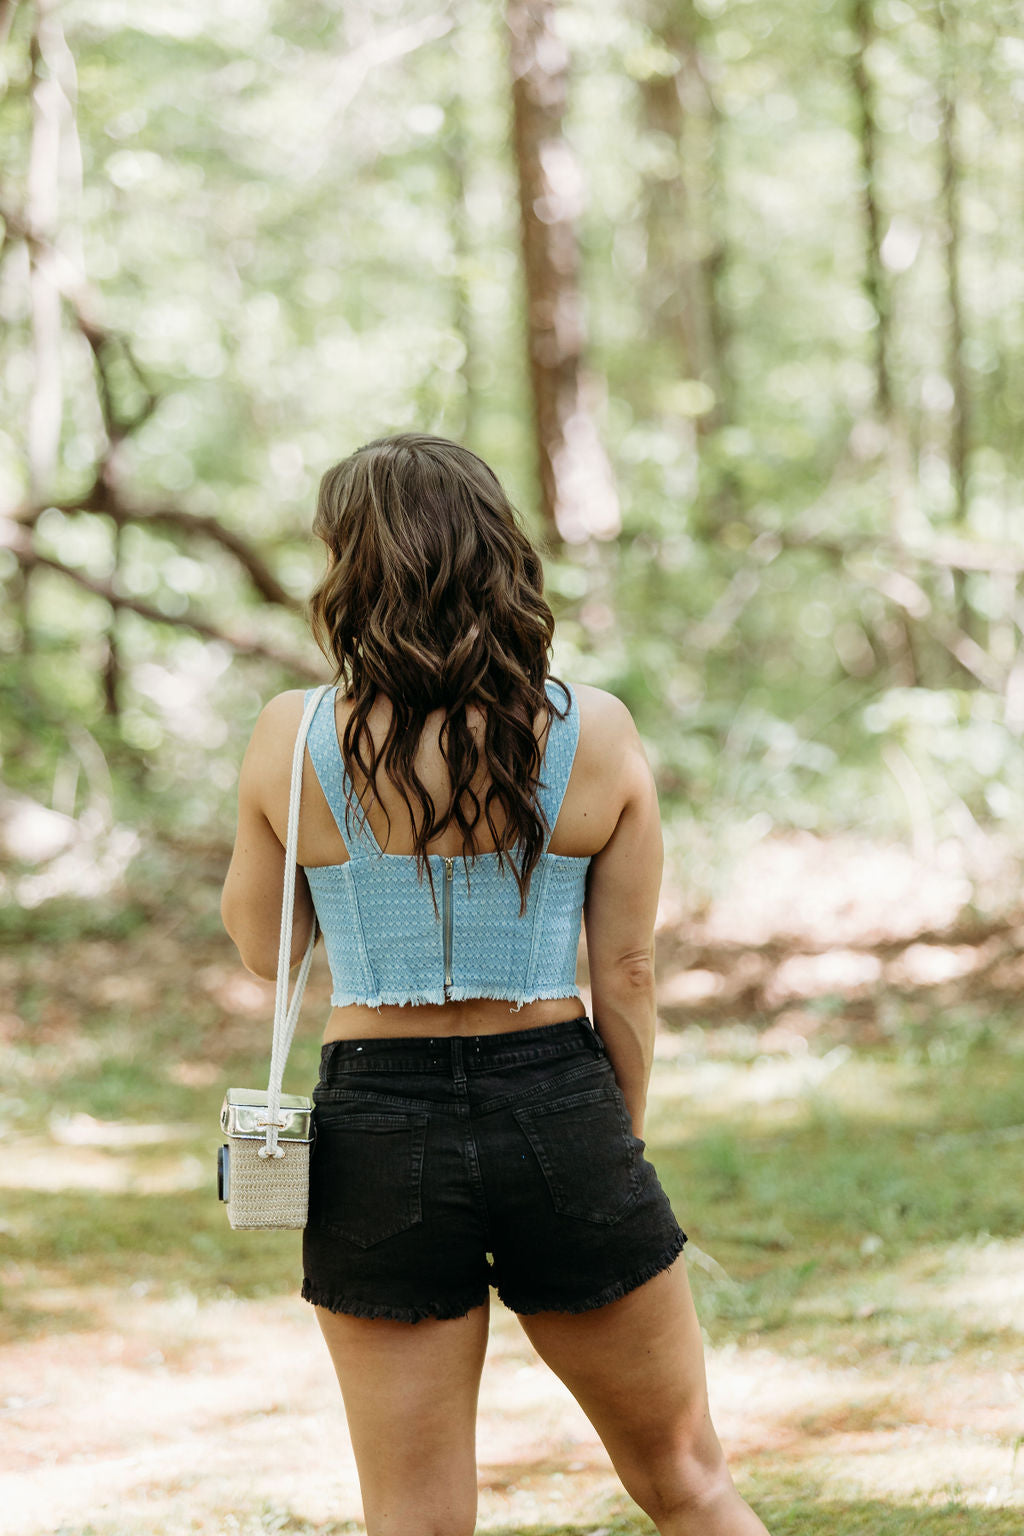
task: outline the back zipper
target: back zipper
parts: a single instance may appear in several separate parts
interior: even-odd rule
[[[452,887],[454,858],[446,856],[444,861],[446,866],[443,890],[443,940],[445,1001],[448,1001],[448,991],[452,983],[451,967],[452,963]]]

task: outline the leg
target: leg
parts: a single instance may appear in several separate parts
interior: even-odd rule
[[[521,1324],[540,1355],[570,1389],[599,1434],[626,1489],[666,1536],[768,1536],[765,1527],[735,1490],[709,1414],[702,1339],[682,1255],[673,1266],[616,1302],[579,1314],[548,1312],[520,1317]]]
[[[475,1436],[478,1390],[487,1341],[488,1307],[485,1303],[462,1318],[440,1321],[431,1318],[414,1324],[352,1317],[317,1307],[317,1315],[339,1379],[358,1470],[368,1536],[472,1536],[476,1521],[477,1487]]]

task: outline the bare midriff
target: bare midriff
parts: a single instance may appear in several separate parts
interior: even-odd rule
[[[454,1001],[443,1004],[382,1005],[379,1009],[362,1004],[352,1004],[332,1009],[325,1028],[324,1044],[340,1039],[385,1038],[406,1036],[430,1038],[494,1034],[542,1026],[586,1016],[586,1006],[579,997],[571,996],[562,999],[544,999],[526,1003],[517,1010],[513,1000],[484,998]]]

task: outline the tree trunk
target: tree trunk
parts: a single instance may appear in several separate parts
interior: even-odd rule
[[[865,293],[877,316],[874,332],[875,350],[874,361],[876,408],[880,421],[889,428],[892,411],[892,394],[889,361],[889,301],[881,254],[882,232],[877,190],[876,114],[873,84],[865,57],[875,34],[873,0],[853,0],[852,24],[857,43],[851,66],[857,115],[857,133],[860,151],[862,182],[862,203],[865,225],[865,261],[863,282]]]
[[[671,336],[681,377],[704,383],[715,397],[711,408],[695,412],[696,432],[705,435],[723,424],[727,414],[722,349],[726,329],[718,302],[717,287],[724,258],[723,246],[713,227],[716,113],[700,62],[699,21],[690,0],[684,4],[666,9],[662,3],[651,8],[650,28],[679,65],[673,74],[651,74],[640,86],[646,125],[674,146],[673,173],[652,179],[646,196],[647,276],[653,333]]]
[[[29,243],[29,288],[33,361],[33,377],[28,409],[27,437],[30,495],[37,501],[52,493],[57,462],[62,418],[63,394],[61,346],[61,297],[54,270],[53,246],[58,221],[61,124],[67,105],[59,83],[46,68],[47,36],[54,24],[47,2],[37,0],[36,24],[30,46],[32,73],[32,122],[27,181],[27,221],[33,236],[42,243]]]
[[[964,360],[964,329],[962,284],[960,266],[962,227],[960,204],[960,170],[957,149],[957,114],[955,76],[956,40],[952,22],[948,22],[941,0],[935,7],[941,52],[939,79],[940,141],[942,180],[943,237],[949,314],[947,364],[952,397],[949,444],[950,473],[954,496],[954,522],[963,529],[969,516],[967,479],[969,431],[969,402]],[[960,628],[976,639],[979,623],[967,600],[965,573],[954,571],[954,606]]]
[[[955,521],[962,526],[967,519],[967,464],[969,417],[969,402],[963,357],[964,331],[960,252],[962,241],[962,224],[960,208],[960,170],[956,144],[957,122],[954,70],[956,43],[940,2],[936,8],[943,56],[940,73],[940,140],[942,163],[942,202],[945,227],[944,242],[949,311],[948,369],[953,398],[950,426],[950,466],[955,495]]]
[[[472,258],[472,232],[466,201],[468,149],[471,141],[466,131],[466,113],[456,71],[449,106],[449,125],[444,156],[448,183],[450,229],[455,263],[451,293],[453,326],[465,350],[458,371],[462,381],[463,393],[460,436],[471,449],[476,439],[479,398],[477,383],[477,348],[468,273]]]
[[[512,83],[513,137],[520,198],[528,347],[543,518],[550,540],[576,544],[614,537],[620,526],[618,501],[609,464],[598,437],[588,401],[583,362],[585,332],[579,281],[579,258],[575,227],[580,205],[580,176],[564,134],[568,52],[555,30],[553,0],[508,0],[506,18]]]
[[[950,425],[950,468],[955,500],[954,519],[960,527],[966,523],[968,511],[967,474],[969,419],[969,402],[963,357],[964,331],[959,249],[961,241],[961,226],[959,208],[959,179],[953,137],[956,111],[951,101],[944,100],[942,115],[943,197],[945,224],[945,249],[949,312],[948,367],[953,398]]]
[[[122,667],[120,649],[118,609],[112,606],[106,629],[102,669],[102,675],[105,713],[116,720],[120,715],[120,706]],[[111,586],[120,585],[120,567],[122,556],[123,534],[122,526],[115,522],[112,531]]]

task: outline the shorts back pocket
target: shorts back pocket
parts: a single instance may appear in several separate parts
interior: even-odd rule
[[[592,1222],[610,1224],[620,1219],[639,1193],[643,1165],[618,1085],[608,1084],[551,1102],[514,1109],[513,1113],[542,1170],[555,1207],[560,1213]]]
[[[421,1195],[427,1116],[379,1107],[370,1109],[338,1101],[316,1103],[316,1134],[310,1172],[309,1222],[364,1249],[408,1229],[422,1219]]]

